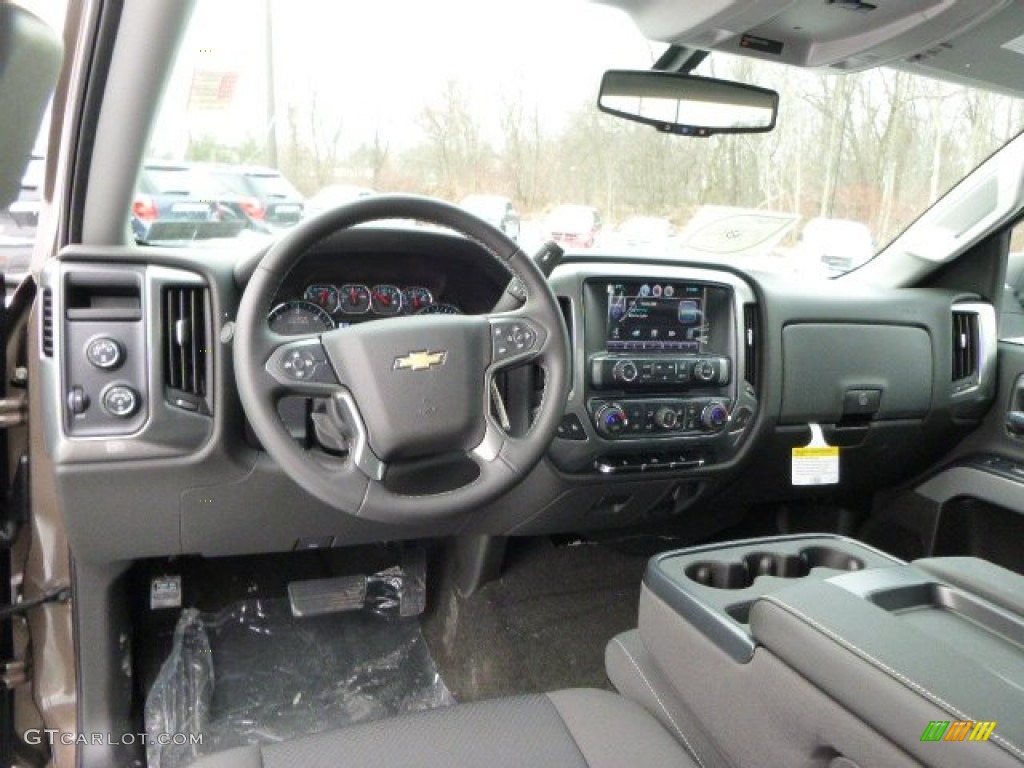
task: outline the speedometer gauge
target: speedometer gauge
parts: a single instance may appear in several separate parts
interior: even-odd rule
[[[370,292],[371,296],[371,308],[377,315],[388,316],[399,314],[402,308],[402,302],[403,298],[401,290],[397,287],[393,285],[377,285],[372,288]]]
[[[304,293],[304,299],[309,302],[316,304],[330,314],[337,312],[339,307],[339,297],[337,289],[333,285],[325,284],[314,284],[307,287]]]
[[[404,311],[410,314],[416,314],[432,304],[434,300],[432,294],[427,288],[421,287],[406,287],[403,292],[403,297]]]
[[[318,305],[308,301],[300,300],[293,300],[278,305],[272,309],[268,316],[268,322],[271,330],[279,334],[289,336],[313,334],[332,330],[335,326],[333,321],[329,314]]]

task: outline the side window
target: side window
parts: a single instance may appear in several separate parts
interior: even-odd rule
[[[1017,224],[1012,233],[1008,257],[1007,268],[1001,311],[999,332],[1001,340],[1024,344],[1024,221]]]

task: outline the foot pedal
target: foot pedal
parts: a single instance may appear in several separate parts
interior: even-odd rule
[[[306,617],[348,611],[360,610],[365,606],[368,578],[364,575],[349,576],[291,582],[288,586],[288,593],[292,614],[297,617]]]
[[[365,609],[382,616],[393,617],[417,616],[424,611],[426,599],[426,557],[424,549],[416,548],[403,553],[402,564],[371,575],[355,575],[293,582],[288,585],[288,594],[293,617],[305,617]]]

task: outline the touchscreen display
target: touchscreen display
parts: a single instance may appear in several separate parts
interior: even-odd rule
[[[641,350],[699,354],[705,351],[711,329],[707,316],[707,286],[667,282],[623,283],[608,284],[607,351]]]

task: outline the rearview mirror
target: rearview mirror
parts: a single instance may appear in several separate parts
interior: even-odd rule
[[[618,71],[607,71],[602,80],[598,103],[600,111],[626,119],[654,126],[657,130],[678,135],[704,137],[722,133],[751,133],[771,131],[775,126],[779,97],[776,91],[735,82],[662,71]]]

